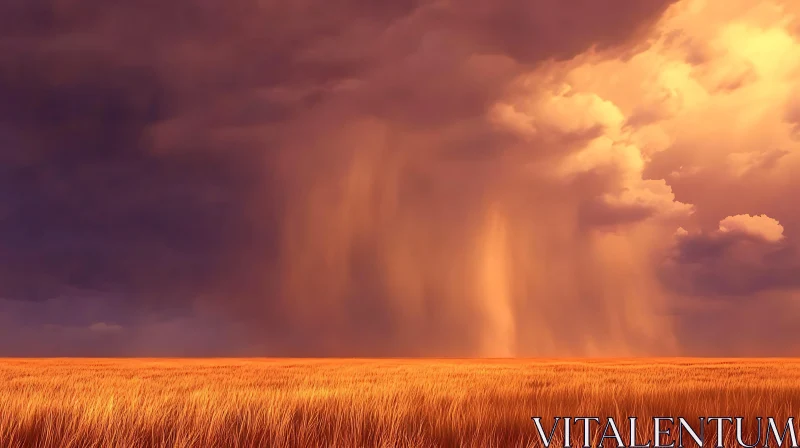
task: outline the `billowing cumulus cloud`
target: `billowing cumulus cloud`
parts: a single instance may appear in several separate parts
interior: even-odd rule
[[[548,356],[689,354],[692,334],[708,338],[695,323],[706,313],[726,310],[730,322],[738,321],[737,306],[796,314],[796,241],[800,217],[789,196],[798,189],[799,11],[792,1],[622,0],[610,6],[593,1],[403,1],[384,5],[358,0],[338,2],[93,2],[72,3],[38,0],[0,5],[0,308],[1,336],[24,335],[28,345],[0,347],[5,353],[164,354]],[[703,344],[706,355],[736,352],[733,341]],[[782,337],[800,343],[788,330]]]
[[[761,239],[768,242],[773,243],[780,241],[784,238],[783,233],[783,227],[775,220],[765,215],[756,216],[744,215],[728,216],[720,222],[719,231],[724,234],[742,234]]]

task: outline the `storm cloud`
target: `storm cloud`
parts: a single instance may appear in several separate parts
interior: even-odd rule
[[[795,237],[800,218],[784,194],[799,186],[795,108],[786,92],[797,92],[797,69],[761,56],[759,48],[772,48],[787,60],[800,53],[800,40],[792,32],[793,6],[781,0],[762,6],[743,0],[724,10],[713,2],[620,0],[609,6],[593,1],[404,1],[382,4],[360,0],[279,2],[249,0],[156,2],[11,0],[0,5],[0,314],[4,326],[2,351],[11,355],[291,355],[511,356],[680,354],[688,338],[675,307],[728,293],[754,297],[765,290],[796,291]],[[728,217],[765,215],[781,224],[780,241],[755,237]],[[673,238],[678,227],[692,231]]]

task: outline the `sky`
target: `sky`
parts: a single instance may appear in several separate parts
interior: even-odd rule
[[[800,2],[789,0],[563,0],[228,1],[12,0],[0,2],[0,356],[444,356],[451,357],[800,356],[800,209],[793,203],[800,192]]]

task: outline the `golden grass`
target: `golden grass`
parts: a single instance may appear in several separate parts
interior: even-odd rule
[[[51,359],[0,359],[0,446],[17,447],[127,447],[252,446],[275,447],[424,447],[443,446],[498,447],[539,446],[539,438],[530,417],[541,415],[549,426],[552,416],[614,416],[624,428],[628,417],[679,416],[690,418],[713,416],[775,417],[800,416],[800,360],[617,360],[595,361],[516,360],[510,361],[447,360],[299,360]]]

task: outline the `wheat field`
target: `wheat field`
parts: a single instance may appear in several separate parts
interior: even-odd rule
[[[541,416],[550,425],[554,416],[612,416],[616,418],[663,416],[771,416],[783,418],[800,415],[800,360],[781,359],[767,360],[461,360],[347,359],[303,360],[278,359],[0,359],[0,447],[410,447],[507,447],[542,446],[530,417]],[[731,434],[726,431],[725,446],[729,446]]]

